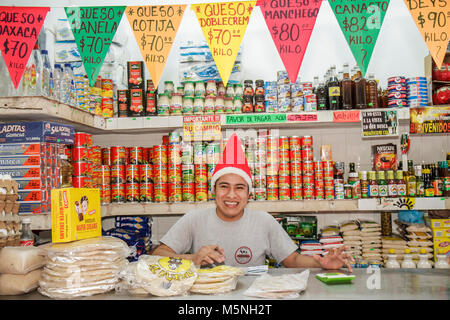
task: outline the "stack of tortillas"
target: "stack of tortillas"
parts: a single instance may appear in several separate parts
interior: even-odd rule
[[[133,291],[136,292],[143,293],[142,289],[151,294],[157,296],[173,296],[186,294],[192,286],[197,278],[197,269],[192,261],[179,258],[155,256],[151,255],[141,255],[134,269],[135,275],[133,275],[134,281]]]
[[[198,269],[198,277],[189,291],[193,293],[210,294],[214,294],[225,293],[234,290],[236,287],[239,276],[245,273],[239,268],[225,265],[221,265],[212,268]]]
[[[126,243],[118,238],[110,237],[97,237],[94,238],[76,241],[68,243],[54,244],[41,246],[47,253],[48,260],[42,272],[38,291],[42,294],[52,298],[71,298],[102,293],[112,290],[118,281],[118,273],[127,263],[126,257],[130,255],[130,250]]]

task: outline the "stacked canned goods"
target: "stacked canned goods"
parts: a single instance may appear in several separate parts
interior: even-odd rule
[[[194,159],[193,144],[188,142],[182,142],[181,147],[182,145],[182,154],[181,158],[182,164],[182,200],[188,202],[195,202],[195,192],[194,169]]]
[[[253,144],[252,140],[246,142],[246,155],[253,178],[254,193],[253,195],[255,200],[266,200],[267,194],[267,162],[266,158],[267,154],[266,149],[266,136],[260,136],[255,138]]]
[[[206,153],[206,145],[204,141],[193,142],[193,157],[194,165],[195,199],[196,202],[202,202],[208,200],[208,169]]]
[[[217,164],[218,164],[220,156],[220,143],[215,141],[211,142],[209,142],[206,146],[206,152],[207,170],[208,174],[207,175],[208,190],[207,199],[210,200],[214,200],[215,198],[214,187],[211,183],[212,177],[213,174]]]
[[[290,170],[291,200],[301,200],[303,197],[303,179],[302,170],[301,151],[302,153],[301,146],[301,137],[297,136],[290,136],[289,139]]]
[[[301,139],[301,154],[302,162],[303,184],[303,199],[315,199],[315,174],[314,165],[313,140],[312,136],[302,136]]]
[[[181,137],[179,131],[174,131],[169,134],[168,149],[168,202],[182,202],[182,154]]]
[[[279,200],[290,200],[290,167],[289,144],[289,138],[286,136],[279,136],[279,147],[278,151],[279,161],[278,179],[279,187]]]
[[[154,202],[168,202],[168,146],[164,144],[161,145],[157,145],[153,147],[152,159],[153,167],[154,198]]]
[[[114,112],[113,109],[114,100],[113,95],[113,88],[114,84],[112,79],[102,78],[101,81],[101,102],[102,116],[105,118],[109,118],[113,117]]]
[[[266,188],[267,194],[266,199],[270,201],[279,200],[279,192],[278,169],[278,139],[272,136],[268,136],[266,139],[266,162],[267,160],[266,169]]]
[[[75,133],[74,142],[71,153],[72,158],[73,174],[72,179],[74,188],[88,188],[92,187],[93,183],[93,170],[91,158],[92,158],[92,137],[90,134],[82,132]]]

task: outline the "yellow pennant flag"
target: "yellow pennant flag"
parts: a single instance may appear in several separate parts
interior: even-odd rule
[[[450,8],[444,1],[426,0],[404,0],[405,3],[425,42],[426,43],[432,57],[439,69],[441,68],[445,55],[447,46],[450,39]]]
[[[160,6],[127,6],[125,12],[148,70],[155,86],[157,88],[162,74],[184,13],[186,5],[162,5]]]
[[[253,1],[244,1],[216,3],[208,3],[192,5],[191,8],[195,12],[212,55],[224,85],[226,86],[230,76],[234,64],[252,12],[257,0]]]

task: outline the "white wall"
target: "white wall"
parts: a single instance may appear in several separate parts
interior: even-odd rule
[[[402,75],[408,77],[422,76],[424,72],[424,65],[423,58],[428,54],[428,50],[403,0],[391,0],[368,68],[367,73],[374,73],[382,86],[386,86],[387,77]],[[328,2],[323,1],[299,74],[302,81],[312,81],[315,75],[322,77],[328,68],[334,64],[340,69],[345,61],[352,66],[356,64],[354,59]],[[266,25],[260,10],[257,6],[251,17],[242,45],[243,52],[244,78],[252,79],[275,80],[277,70],[285,70]],[[56,19],[65,17],[63,6],[135,5],[176,4],[189,4],[207,2],[222,2],[217,0],[188,1],[184,0],[157,0],[153,1],[121,0],[72,0],[38,0],[31,4],[35,6],[48,6],[53,7],[47,17],[45,26],[51,25]],[[203,40],[203,34],[194,12],[188,7],[182,21],[164,72],[161,80],[178,80],[178,68],[177,57],[179,52],[178,47],[183,40]],[[124,16],[117,32],[125,33],[128,38],[127,48],[130,53],[129,60],[134,59],[143,60],[127,20]],[[30,6],[30,0],[2,0],[2,5]]]

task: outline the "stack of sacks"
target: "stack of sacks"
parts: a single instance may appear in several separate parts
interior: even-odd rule
[[[245,273],[239,268],[233,267],[232,266],[220,265],[212,268],[198,269],[198,276],[190,290],[191,293],[210,294],[218,294],[230,292],[236,288],[237,282],[239,277]]]
[[[356,221],[348,221],[341,224],[339,228],[343,238],[343,244],[349,248],[346,252],[352,256],[356,260],[362,259],[362,251],[361,232],[358,225]]]
[[[42,269],[46,262],[45,253],[37,247],[31,246],[25,246],[23,247],[5,247],[0,250],[0,295],[15,295],[24,294],[33,291],[38,287]]]
[[[403,257],[404,250],[409,247],[407,247],[407,242],[404,240],[399,236],[391,236],[389,237],[382,237],[382,254],[383,262],[386,263],[390,249],[396,250],[395,251],[396,256],[397,254],[397,259],[400,264]]]
[[[115,220],[114,228],[104,231],[102,235],[116,237],[126,242],[129,247],[136,253],[128,259],[131,261],[136,261],[140,255],[149,253],[152,246],[151,238],[152,234],[151,225],[152,227],[152,219],[148,217],[130,216],[117,216]]]
[[[319,241],[322,244],[323,252],[324,250],[323,255],[324,255],[328,254],[329,250],[333,248],[338,248],[344,245],[343,243],[343,239],[339,235],[337,236],[322,236]]]
[[[381,231],[381,224],[371,221],[365,221],[363,220],[359,222],[361,234],[362,250],[362,255],[363,259],[370,261],[368,262],[382,263],[381,246],[382,248]]]
[[[125,242],[119,239],[112,237],[98,237],[65,243],[40,246],[46,250],[48,260],[42,273],[38,291],[42,294],[51,298],[71,298],[85,296],[89,296],[106,292],[112,290],[118,282],[118,274],[124,266],[128,263],[126,259],[131,251]]]
[[[300,253],[303,255],[313,256],[314,255],[321,255],[324,253],[323,246],[319,241],[312,240],[308,240],[306,241],[302,241],[300,245]]]
[[[413,260],[417,260],[416,263],[418,262],[421,249],[425,249],[429,262],[433,265],[433,249],[432,230],[427,226],[423,224],[414,224],[406,227],[407,234],[406,236],[408,239],[407,243],[408,247],[411,251],[412,256]]]

